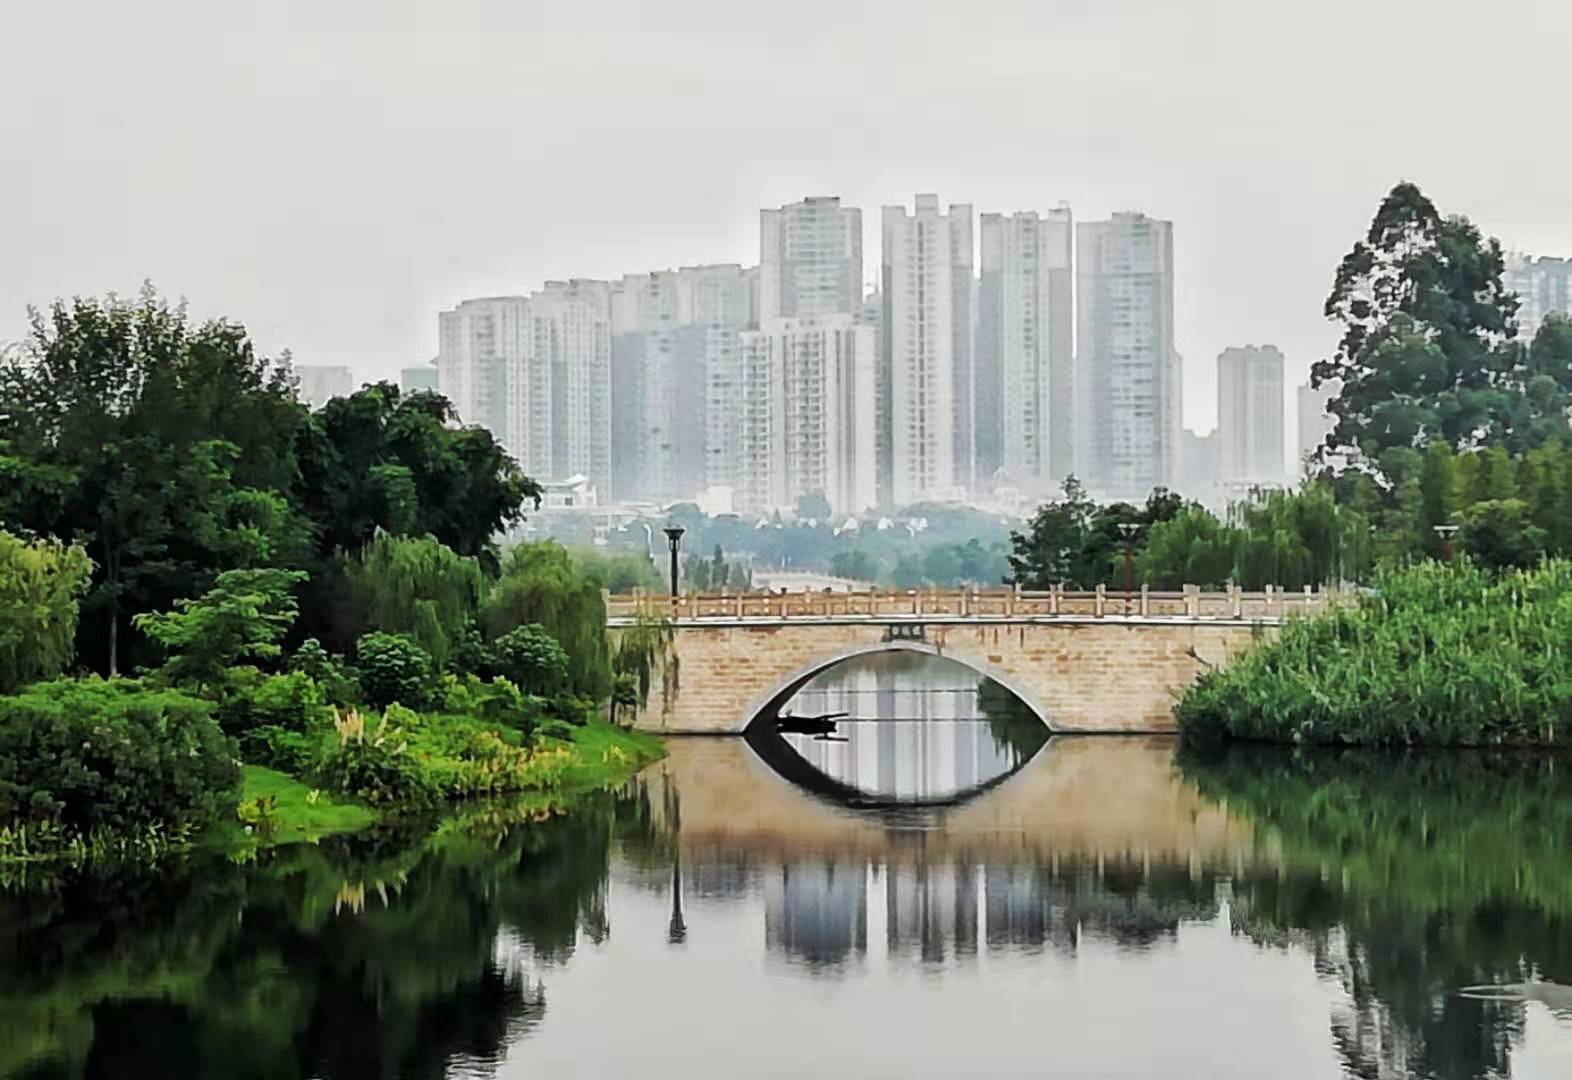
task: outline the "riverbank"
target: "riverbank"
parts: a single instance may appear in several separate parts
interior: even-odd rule
[[[1381,576],[1372,591],[1326,615],[1288,622],[1275,640],[1251,649],[1225,669],[1208,671],[1182,696],[1174,711],[1182,734],[1194,742],[1248,741],[1377,746],[1547,746],[1565,742],[1572,733],[1572,587],[1572,561],[1550,560],[1533,569],[1494,574],[1467,563],[1448,565],[1431,562]]]
[[[432,816],[431,806],[388,803],[374,806],[323,791],[298,778],[268,767],[248,765],[243,770],[241,795],[235,822],[222,822],[205,835],[202,842],[238,855],[296,843],[315,843],[330,836],[351,834],[413,816]],[[435,810],[436,828],[449,818],[465,816],[478,800],[490,816],[505,811],[516,802],[529,815],[547,804],[563,804],[588,793],[616,787],[666,753],[660,740],[652,735],[598,722],[574,728],[568,738],[542,738],[530,755],[551,760],[550,781],[500,797],[449,802]]]
[[[659,738],[599,721],[574,728],[564,737],[543,737],[527,751],[523,766],[545,760],[551,767],[536,770],[544,781],[489,797],[449,800],[435,805],[428,801],[371,803],[328,791],[280,769],[250,763],[241,767],[239,797],[229,816],[211,822],[208,826],[153,840],[104,834],[76,843],[37,843],[0,847],[0,866],[17,866],[155,860],[174,853],[197,850],[220,851],[234,858],[250,858],[260,851],[297,844],[314,844],[331,837],[353,835],[381,826],[425,821],[423,827],[435,833],[452,821],[480,814],[488,819],[527,818],[546,808],[564,806],[588,794],[617,787],[666,753]]]

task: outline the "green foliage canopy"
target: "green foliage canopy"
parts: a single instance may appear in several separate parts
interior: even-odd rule
[[[169,658],[162,671],[175,682],[189,681],[211,686],[227,667],[246,659],[278,659],[282,654],[280,643],[298,616],[298,605],[292,590],[307,578],[305,572],[269,569],[227,571],[219,575],[214,587],[197,600],[177,600],[175,612],[139,614],[134,621],[136,627],[167,650]]]

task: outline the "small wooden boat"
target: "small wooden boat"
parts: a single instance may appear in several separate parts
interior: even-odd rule
[[[781,733],[786,733],[825,736],[834,733],[837,727],[836,719],[848,717],[848,713],[838,712],[813,716],[800,716],[782,715],[776,721],[776,730]]]

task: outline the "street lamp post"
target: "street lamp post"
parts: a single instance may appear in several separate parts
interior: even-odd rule
[[[681,539],[685,531],[684,527],[676,526],[669,526],[663,530],[668,539],[670,558],[670,592],[673,599],[679,595],[679,554]]]
[[[1120,522],[1117,526],[1124,541],[1125,606],[1125,615],[1130,615],[1131,598],[1133,591],[1133,541],[1139,529],[1139,524],[1128,522]]]
[[[1449,564],[1452,560],[1452,541],[1454,536],[1459,530],[1459,526],[1455,524],[1439,524],[1432,527],[1441,540],[1442,561]]]

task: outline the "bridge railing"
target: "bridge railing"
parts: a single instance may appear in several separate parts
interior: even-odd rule
[[[926,618],[993,619],[1042,618],[1171,618],[1213,620],[1275,620],[1316,612],[1337,601],[1337,592],[1320,590],[1289,591],[1280,589],[1205,591],[1190,586],[1178,591],[1141,590],[1128,592],[1101,587],[1092,591],[996,589],[948,589],[874,590],[855,592],[747,592],[691,593],[674,596],[644,592],[606,597],[608,619],[614,623],[653,618],[683,622],[706,620],[745,620]]]

